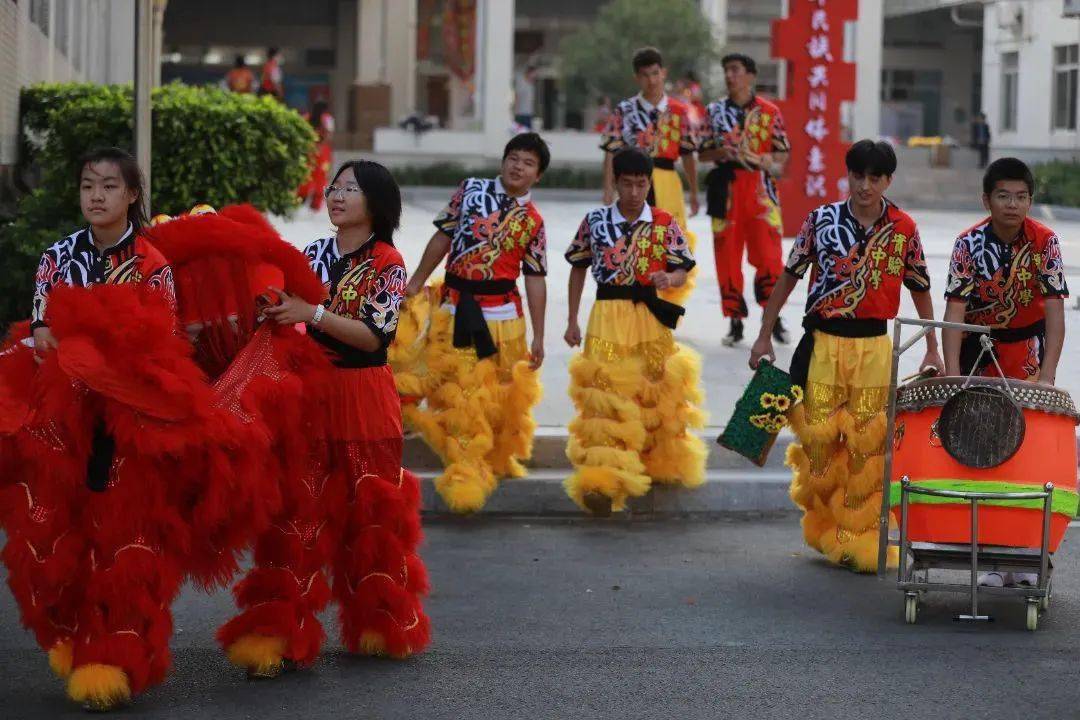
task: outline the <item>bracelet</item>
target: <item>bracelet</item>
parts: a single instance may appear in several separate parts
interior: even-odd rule
[[[321,304],[316,304],[315,309],[312,321],[312,325],[318,325],[323,317],[325,313],[325,307]]]

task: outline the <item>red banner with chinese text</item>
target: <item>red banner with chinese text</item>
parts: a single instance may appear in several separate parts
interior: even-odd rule
[[[841,105],[855,100],[855,64],[844,62],[845,24],[858,18],[858,0],[788,0],[788,16],[773,21],[771,54],[774,58],[786,60],[786,98],[777,102],[785,120],[791,144],[791,154],[785,175],[778,185],[786,234],[794,234],[811,211],[817,206],[847,197],[844,157],[849,145],[842,137]]]

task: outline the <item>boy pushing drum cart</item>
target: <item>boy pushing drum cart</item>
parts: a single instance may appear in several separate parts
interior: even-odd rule
[[[931,589],[970,592],[972,611],[958,619],[989,620],[977,611],[980,593],[1020,596],[1027,601],[1027,629],[1036,629],[1039,609],[1047,608],[1051,590],[1052,555],[1077,511],[1076,428],[1078,417],[1071,397],[1053,386],[1065,336],[1064,301],[1068,294],[1059,238],[1052,229],[1028,217],[1036,184],[1030,169],[1017,158],[1001,158],[990,165],[983,179],[983,203],[990,215],[957,237],[949,264],[943,332],[946,378],[918,380],[889,395],[886,479],[892,481],[890,497],[883,497],[879,525],[879,574],[884,570],[890,503],[900,526],[899,586],[905,593],[905,620],[915,622],[920,594]],[[953,585],[928,582],[930,569],[969,569],[971,584]],[[892,385],[895,389],[897,360],[907,346],[900,344],[900,326],[908,321],[894,323]],[[980,582],[979,570],[988,571]]]
[[[969,593],[971,613],[956,616],[957,621],[992,621],[991,616],[979,613],[979,595],[1018,596],[1027,602],[1026,627],[1036,630],[1039,611],[1048,609],[1053,567],[1051,559],[1077,509],[1075,426],[1079,418],[1068,392],[1046,385],[975,376],[919,379],[896,388],[899,356],[934,327],[980,334],[983,353],[993,354],[988,327],[899,318],[894,321],[892,377],[888,413],[885,478],[892,478],[890,494],[882,496],[878,576],[885,575],[891,513],[899,525],[898,587],[905,594],[905,621],[915,623],[922,594],[935,591]],[[979,585],[979,573],[1036,573],[1036,581],[1010,588]],[[970,583],[930,582],[930,570],[969,570]],[[902,325],[921,326],[915,337],[901,343]]]

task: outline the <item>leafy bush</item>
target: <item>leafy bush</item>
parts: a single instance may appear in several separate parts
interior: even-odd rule
[[[296,188],[307,178],[308,158],[316,138],[312,128],[299,114],[271,99],[230,93],[214,87],[187,87],[176,82],[153,91],[153,125],[151,213],[181,214],[200,202],[218,206],[246,201],[267,212],[286,213],[297,205]],[[91,148],[104,145],[133,148],[133,101],[131,87],[82,84],[45,84],[24,88],[20,97],[22,168],[33,165],[38,176],[37,187],[20,199],[16,219],[0,227],[0,251],[5,259],[0,272],[0,325],[28,315],[35,262],[45,246],[82,225],[75,179],[77,159]]]
[[[1032,167],[1036,180],[1035,202],[1074,207],[1080,207],[1080,163],[1067,161],[1056,161]]]

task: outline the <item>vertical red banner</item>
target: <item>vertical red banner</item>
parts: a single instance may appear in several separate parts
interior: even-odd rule
[[[849,145],[842,137],[841,107],[843,102],[855,100],[855,64],[844,62],[845,25],[858,18],[858,0],[788,0],[788,16],[772,22],[771,53],[774,58],[785,60],[785,98],[777,102],[783,114],[791,143],[791,155],[784,178],[778,183],[785,233],[794,234],[811,210],[822,204],[847,197],[844,155]]]

